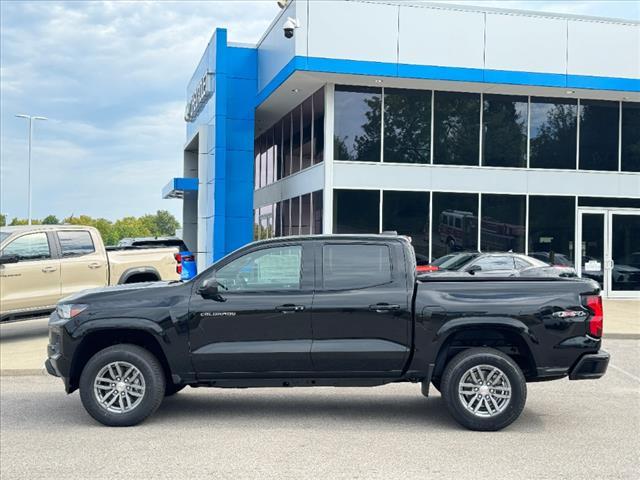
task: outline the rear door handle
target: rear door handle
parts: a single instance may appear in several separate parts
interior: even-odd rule
[[[44,267],[42,268],[42,272],[47,273],[55,272],[57,269],[58,268],[51,266],[47,266],[49,267]]]
[[[95,262],[88,264],[88,268],[92,269],[96,269],[101,267],[102,266],[101,263]]]
[[[395,304],[381,303],[377,303],[379,304],[371,305],[369,306],[369,310],[374,311],[378,313],[382,313],[390,311],[395,311],[400,310],[400,305]]]
[[[286,314],[287,313],[292,313],[297,312],[304,311],[305,307],[301,305],[288,304],[284,304],[276,307],[275,310]]]

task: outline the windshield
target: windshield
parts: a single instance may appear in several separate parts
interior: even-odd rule
[[[432,265],[437,266],[442,270],[459,270],[463,266],[478,256],[480,254],[473,252],[463,253],[451,254],[441,257],[433,262]]]
[[[0,231],[0,243],[2,242],[12,234],[9,232],[4,231]]]

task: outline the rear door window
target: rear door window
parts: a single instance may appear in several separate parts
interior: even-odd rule
[[[86,255],[95,252],[95,247],[89,231],[62,231],[57,233],[61,248],[62,258]]]
[[[391,282],[391,258],[389,246],[382,244],[328,244],[323,246],[323,288],[329,290],[341,290],[366,288],[385,284]]]

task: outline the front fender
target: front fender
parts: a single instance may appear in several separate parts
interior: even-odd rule
[[[137,330],[152,334],[156,338],[166,340],[166,335],[164,330],[161,325],[148,319],[137,317],[118,317],[114,318],[92,318],[78,325],[74,330],[69,332],[72,338],[76,340],[96,331],[122,329],[131,330]]]

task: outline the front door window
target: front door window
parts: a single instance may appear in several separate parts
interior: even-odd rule
[[[302,246],[286,246],[255,251],[239,258],[226,265],[216,272],[216,279],[227,292],[293,290],[300,290],[302,250]]]

